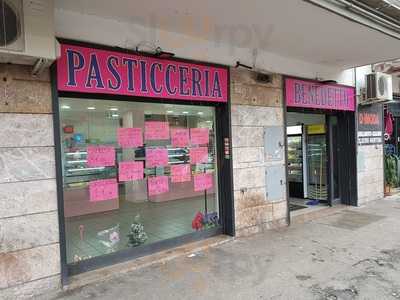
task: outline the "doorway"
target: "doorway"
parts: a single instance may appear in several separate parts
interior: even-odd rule
[[[319,110],[289,110],[286,116],[287,142],[287,165],[289,204],[290,214],[295,215],[305,213],[340,204],[356,205],[357,196],[356,183],[355,134],[354,113],[344,112],[327,112]]]

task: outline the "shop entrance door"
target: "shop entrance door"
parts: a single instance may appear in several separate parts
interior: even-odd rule
[[[327,115],[327,150],[329,154],[328,157],[328,204],[343,204],[357,206],[357,171],[355,125],[354,112],[339,112],[333,115]]]

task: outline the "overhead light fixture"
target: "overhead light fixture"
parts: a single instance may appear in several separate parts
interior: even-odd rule
[[[91,106],[86,108],[89,110],[95,110],[96,108]]]
[[[174,112],[171,110],[165,111],[169,114],[172,114]]]
[[[115,117],[119,117],[119,114],[112,114],[111,116],[117,118]]]
[[[110,111],[118,111],[118,108],[112,107],[114,108],[110,108]]]
[[[184,114],[189,114],[189,112],[185,111],[181,112]]]
[[[203,115],[204,113],[200,111],[201,112],[196,113],[199,115]]]
[[[64,109],[69,109],[72,108],[68,105],[62,105],[61,108]]]

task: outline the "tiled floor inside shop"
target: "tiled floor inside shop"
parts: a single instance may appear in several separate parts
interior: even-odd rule
[[[192,225],[192,221],[195,215],[199,211],[204,212],[204,197],[197,197],[156,203],[152,202],[134,203],[127,201],[120,201],[120,206],[119,210],[68,218],[66,219],[67,253],[67,259],[68,263],[101,255],[128,248],[128,239],[127,234],[129,233],[131,224],[135,221],[135,217],[138,217],[140,222],[144,225],[144,230],[148,237],[145,244],[149,244],[158,241],[179,236],[193,232]],[[112,231],[117,231],[120,241],[113,246],[110,245],[109,236]],[[216,211],[214,195],[209,195],[207,203],[209,212]],[[104,235],[98,234],[103,231]]]

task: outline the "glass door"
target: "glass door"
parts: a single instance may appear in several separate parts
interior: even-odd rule
[[[307,137],[307,151],[308,173],[308,198],[314,200],[318,200],[326,202],[328,198],[327,185],[327,153],[326,134],[309,134]]]

